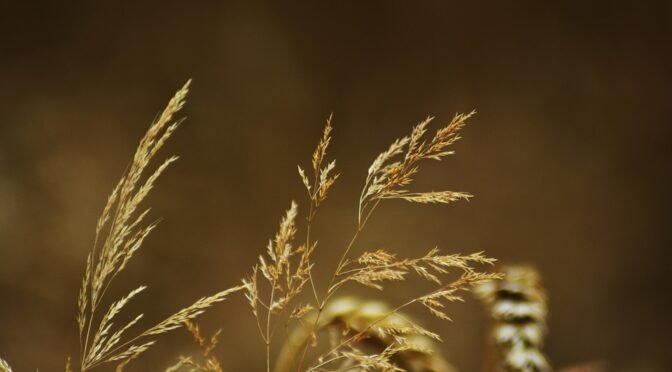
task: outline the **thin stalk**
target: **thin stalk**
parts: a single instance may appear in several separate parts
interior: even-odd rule
[[[312,196],[311,199],[307,221],[306,232],[306,239],[305,248],[310,250],[310,238],[311,226],[316,210],[314,212],[314,204]],[[309,279],[314,297],[316,305],[320,304],[319,296],[318,296],[316,288],[312,274],[312,269],[308,271]]]
[[[333,275],[331,280],[329,284],[329,288],[335,282],[336,276],[340,273],[343,268],[345,260],[353,246],[355,241],[360,233],[364,228],[369,219],[379,204],[381,200],[379,198],[371,208],[362,222],[358,226],[357,230],[354,235],[346,249],[341,257],[337,266],[337,269]]]
[[[335,272],[334,273],[327,288],[329,289],[319,306],[315,321],[314,321],[311,333],[312,335],[316,330],[322,313],[328,301],[335,291],[331,290],[337,276],[343,268],[346,257],[354,245],[360,233],[363,229],[374,211],[380,202],[378,199],[375,204],[371,208],[362,222],[358,223],[358,226],[346,249],[340,259]],[[303,365],[309,344],[307,342],[303,348],[302,354],[297,371],[300,372]]]
[[[275,291],[275,283],[273,283],[273,288],[272,286],[269,304],[269,309],[267,313],[266,332],[265,345],[266,343],[266,363],[267,369],[266,367],[267,372],[270,372],[270,326],[273,302]]]

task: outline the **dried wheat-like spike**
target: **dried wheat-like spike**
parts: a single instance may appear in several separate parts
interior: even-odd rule
[[[279,229],[274,238],[269,241],[267,248],[267,257],[260,255],[258,264],[253,267],[253,274],[250,278],[242,280],[246,291],[246,296],[256,319],[260,334],[266,345],[267,370],[270,370],[270,345],[272,337],[271,324],[273,315],[285,310],[292,300],[302,292],[306,284],[310,279],[311,272],[313,265],[310,259],[316,245],[309,246],[304,245],[294,248],[293,242],[297,232],[296,221],[298,205],[293,201],[281,220]],[[270,293],[267,302],[261,301],[260,288],[257,276],[259,270],[267,283]],[[265,309],[265,316],[261,314],[260,308]]]
[[[334,366],[338,370],[345,369],[355,371],[373,370],[406,371],[424,371],[451,372],[455,370],[442,357],[436,344],[438,336],[422,327],[400,312],[390,314],[391,309],[384,303],[376,301],[365,301],[349,297],[332,300],[325,308],[319,321],[316,333],[324,333],[332,336],[334,346],[345,336],[363,333],[357,340],[331,358],[325,357],[322,361],[334,360],[312,370],[328,370],[328,364]],[[290,334],[279,355],[275,368],[275,372],[284,372],[292,370],[292,365],[305,344],[309,343],[315,337],[310,328],[303,325],[297,325]],[[312,313],[305,318],[307,324],[315,320],[316,314]],[[369,326],[375,322],[375,326]]]
[[[338,178],[340,174],[332,174],[336,166],[335,160],[330,161],[327,165],[323,166],[326,157],[327,149],[331,141],[332,123],[333,114],[327,119],[323,134],[312,156],[312,182],[308,177],[302,167],[298,165],[298,171],[309,197],[309,206],[306,218],[306,237],[304,246],[310,249],[305,256],[307,268],[307,274],[313,294],[316,306],[320,306],[320,301],[312,275],[312,265],[310,262],[310,255],[315,247],[315,243],[311,243],[310,237],[311,225],[317,213],[317,211],[326,198],[329,192]]]
[[[87,258],[87,264],[78,301],[79,309],[77,320],[80,334],[81,354],[80,369],[84,371],[106,360],[112,360],[112,352],[119,341],[123,332],[139,320],[139,316],[125,326],[111,335],[113,318],[132,297],[145,288],[141,287],[113,304],[98,325],[96,332],[91,340],[91,332],[95,321],[94,317],[104,294],[111,282],[125,266],[154,227],[154,223],[142,226],[143,221],[149,210],[137,213],[138,207],[153,187],[158,177],[177,157],[170,157],[141,183],[142,176],[150,161],[178,126],[181,120],[173,121],[173,117],[183,107],[190,80],[173,97],[157,120],[153,123],[139,144],[131,164],[110,195],[96,226],[96,237],[92,251]],[[143,348],[135,347],[136,351]]]
[[[328,192],[338,178],[339,174],[332,175],[331,173],[335,168],[335,160],[329,162],[326,166],[322,166],[326,156],[326,151],[331,141],[332,121],[333,115],[330,115],[324,128],[323,135],[314,152],[312,158],[312,164],[313,178],[312,183],[309,179],[302,167],[298,165],[298,171],[303,183],[307,190],[313,208],[317,209],[327,196]],[[309,220],[313,217],[312,214],[308,216]]]
[[[142,313],[121,327],[115,327],[113,321],[131,299],[146,288],[141,286],[111,304],[99,320],[95,318],[96,311],[100,308],[104,294],[112,281],[124,268],[149,234],[155,227],[157,223],[143,223],[150,209],[138,212],[140,205],[154,186],[158,178],[177,157],[169,157],[143,180],[143,176],[150,162],[182,121],[174,119],[175,114],[183,107],[190,84],[189,80],[173,97],[157,120],[152,124],[140,142],[130,165],[110,195],[96,226],[96,238],[91,252],[88,256],[86,268],[79,295],[77,320],[80,336],[80,371],[86,371],[108,362],[121,361],[116,370],[122,371],[126,364],[152,346],[156,341],[147,339],[182,326],[186,320],[193,319],[215,303],[222,301],[229,294],[245,287],[239,286],[202,299],[127,341],[122,342],[126,332],[142,318]]]
[[[547,308],[545,291],[541,288],[539,274],[532,267],[514,266],[503,268],[504,277],[502,281],[482,283],[476,287],[476,294],[488,304],[494,322],[492,333],[493,341],[498,348],[499,360],[498,370],[527,372],[538,371],[542,372],[552,370],[541,349],[543,345],[543,339],[547,329],[546,324]]]
[[[309,273],[312,268],[310,258],[316,245],[307,248],[304,244],[294,249],[293,241],[297,231],[295,220],[297,216],[297,204],[293,202],[281,221],[279,230],[274,239],[269,241],[267,248],[267,259],[263,255],[259,255],[259,262],[253,269],[254,276],[243,281],[248,291],[247,297],[255,313],[257,313],[259,300],[256,274],[259,270],[270,286],[273,295],[267,305],[271,313],[283,310],[291,300],[301,292],[309,279]],[[294,270],[293,260],[296,265]]]
[[[439,129],[429,141],[423,139],[427,131],[427,126],[434,118],[429,117],[414,127],[410,135],[395,140],[386,151],[382,152],[371,165],[359,199],[359,221],[361,226],[364,217],[371,209],[371,203],[384,199],[403,199],[411,202],[426,203],[447,203],[462,199],[469,199],[471,194],[463,192],[442,191],[417,193],[410,192],[405,188],[412,183],[414,176],[419,170],[419,161],[428,159],[439,160],[454,152],[445,150],[460,138],[459,132],[467,121],[475,112],[467,114],[457,114],[447,126]]]
[[[12,372],[12,368],[10,366],[4,359],[0,358],[0,372]]]

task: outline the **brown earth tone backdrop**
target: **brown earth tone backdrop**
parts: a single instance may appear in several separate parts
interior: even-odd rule
[[[449,160],[425,167],[417,187],[471,191],[476,198],[448,206],[417,206],[394,201],[384,204],[368,226],[358,249],[385,247],[408,255],[426,251],[436,244],[446,252],[484,251],[505,263],[528,262],[540,268],[550,295],[550,333],[545,350],[556,367],[605,360],[613,371],[663,371],[672,369],[669,338],[670,154],[672,6],[667,2],[414,2],[394,1],[299,3],[261,2],[0,2],[0,354],[18,370],[62,371],[66,355],[77,356],[76,301],[86,255],[92,245],[96,219],[146,127],[170,96],[191,76],[195,81],[184,113],[188,119],[162,153],[182,155],[149,198],[153,215],[164,219],[112,290],[115,295],[140,282],[150,287],[132,306],[132,310],[144,309],[149,320],[158,320],[198,298],[237,283],[249,271],[291,199],[306,203],[295,164],[307,164],[328,113],[334,112],[334,141],[330,150],[343,174],[317,220],[316,233],[320,241],[318,284],[323,284],[356,222],[356,201],[369,163],[392,141],[430,113],[443,123],[456,112],[478,111]],[[263,368],[263,346],[242,296],[233,296],[200,320],[207,329],[225,328],[218,354],[229,371],[251,371]],[[441,332],[447,357],[464,372],[480,370],[486,322],[481,306],[473,300],[450,307],[454,323],[436,323],[419,308],[415,315]],[[162,337],[160,344],[131,366],[133,370],[154,370],[169,363],[191,343],[185,331]],[[404,285],[382,293],[359,291],[362,296],[376,295],[395,304],[404,298]]]

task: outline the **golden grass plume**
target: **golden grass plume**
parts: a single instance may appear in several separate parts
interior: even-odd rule
[[[104,295],[114,279],[125,267],[150,233],[156,226],[156,222],[145,223],[149,208],[140,211],[140,206],[154,186],[158,178],[177,157],[173,156],[166,159],[143,180],[143,176],[152,160],[183,120],[173,118],[183,108],[191,80],[187,82],[173,97],[159,117],[151,125],[139,144],[130,165],[111,193],[96,226],[94,245],[87,258],[86,268],[79,295],[77,319],[80,337],[80,371],[86,371],[109,362],[121,362],[118,370],[156,343],[156,336],[180,327],[187,321],[199,315],[212,305],[225,299],[229,294],[240,290],[242,286],[232,288],[201,299],[132,337],[125,337],[128,330],[141,320],[143,314],[138,315],[123,326],[115,326],[114,319],[132,299],[147,288],[141,285],[132,290],[125,296],[111,303],[101,315],[96,316],[102,308]]]
[[[305,240],[297,242],[297,228],[298,205],[293,201],[281,220],[278,231],[267,247],[266,254],[259,257],[259,263],[252,268],[252,275],[244,280],[246,295],[266,349],[266,370],[271,371],[271,349],[275,327],[285,319],[285,324],[294,319],[307,327],[307,333],[316,342],[300,342],[300,349],[290,354],[293,360],[289,361],[284,353],[281,370],[287,370],[288,364],[302,371],[310,345],[317,342],[316,333],[321,329],[323,313],[338,290],[348,283],[354,282],[380,290],[389,282],[407,280],[410,273],[434,284],[435,288],[425,293],[413,294],[408,301],[392,309],[357,332],[342,339],[317,357],[307,370],[323,371],[349,360],[355,368],[369,369],[398,370],[393,361],[395,355],[418,348],[400,333],[388,335],[396,340],[378,354],[367,354],[355,345],[372,330],[385,330],[380,325],[410,305],[419,304],[441,319],[449,319],[444,306],[449,302],[462,301],[461,292],[470,289],[473,284],[499,278],[498,274],[482,272],[476,268],[480,265],[492,265],[495,260],[478,253],[466,255],[454,254],[447,255],[434,248],[421,257],[398,259],[395,254],[384,250],[366,251],[357,258],[351,258],[350,253],[365,225],[381,201],[389,199],[399,199],[420,203],[447,203],[471,197],[469,193],[448,191],[412,192],[407,189],[419,170],[419,163],[424,160],[438,160],[453,153],[447,148],[459,139],[459,132],[473,113],[465,115],[457,115],[446,125],[429,138],[425,136],[431,117],[415,126],[410,135],[397,139],[371,163],[358,203],[357,228],[344,251],[322,296],[313,279],[312,272],[315,264],[311,258],[318,245],[311,241],[310,230],[318,209],[323,204],[339,175],[334,173],[336,162],[332,160],[324,165],[333,129],[331,115],[327,121],[321,138],[312,156],[312,176],[299,165],[298,170],[302,182],[308,193],[308,206]],[[315,302],[290,305],[309,284]],[[439,335],[416,326],[416,333],[439,340]],[[445,280],[453,272],[459,273],[456,279]],[[305,314],[311,314],[309,323],[305,323]],[[264,281],[259,281],[259,271]],[[293,310],[285,314],[287,307]]]

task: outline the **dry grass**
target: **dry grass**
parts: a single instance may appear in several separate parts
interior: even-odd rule
[[[177,157],[173,156],[166,159],[147,176],[143,178],[151,161],[177,128],[182,120],[173,120],[184,104],[190,83],[189,80],[172,98],[162,113],[140,141],[130,166],[111,193],[96,226],[96,238],[91,252],[87,258],[87,263],[78,302],[79,312],[77,318],[80,337],[80,371],[86,371],[109,362],[119,362],[118,370],[122,370],[125,365],[155,344],[155,336],[162,334],[183,326],[185,322],[196,317],[214,304],[223,300],[230,294],[239,290],[242,286],[232,288],[201,299],[177,312],[155,325],[131,337],[126,337],[126,333],[141,320],[144,314],[139,314],[123,326],[115,326],[114,319],[132,299],[147,288],[141,285],[132,290],[125,296],[111,303],[105,312],[99,315],[105,294],[114,279],[125,267],[157,224],[144,222],[150,209],[139,210],[142,203],[154,186],[158,178]]]
[[[282,370],[293,368],[302,371],[307,361],[309,366],[307,370],[318,371],[328,370],[348,359],[353,364],[346,369],[363,369],[397,370],[391,362],[395,355],[416,348],[405,333],[390,334],[395,340],[378,354],[367,354],[356,345],[373,329],[384,330],[379,325],[410,305],[419,304],[441,319],[449,319],[445,309],[447,302],[462,301],[461,292],[482,281],[498,279],[499,275],[478,271],[478,265],[492,265],[495,260],[478,253],[467,255],[443,255],[436,247],[420,258],[398,259],[394,254],[384,250],[368,251],[355,259],[350,254],[359,235],[381,200],[398,199],[419,203],[447,203],[471,197],[469,193],[448,191],[412,192],[407,189],[419,170],[419,163],[425,160],[439,160],[453,153],[447,148],[460,138],[458,133],[472,114],[456,115],[446,126],[439,128],[432,137],[424,138],[432,118],[428,118],[414,127],[410,135],[398,139],[376,158],[370,167],[361,193],[357,215],[358,226],[342,255],[328,285],[321,296],[312,279],[313,262],[312,257],[318,244],[311,242],[310,227],[319,209],[339,175],[333,175],[335,161],[325,162],[333,128],[331,116],[327,121],[323,134],[312,157],[312,176],[299,166],[299,174],[308,194],[308,209],[305,241],[296,244],[298,207],[294,201],[283,218],[274,239],[269,242],[266,255],[259,256],[259,263],[253,267],[251,276],[244,281],[247,289],[247,297],[266,348],[266,370],[271,371],[271,350],[275,326],[297,318],[305,328],[302,317],[316,308],[308,329],[314,343],[303,342],[301,350],[292,354],[292,361],[283,360]],[[392,309],[355,333],[344,337],[311,361],[306,360],[310,345],[319,348],[317,335],[324,311],[335,294],[347,283],[354,282],[380,290],[389,282],[406,280],[412,271],[422,279],[434,283],[436,288],[426,293],[411,294],[408,301]],[[314,304],[292,304],[308,284],[311,288],[314,299]],[[417,327],[414,332],[440,340],[438,335]],[[460,272],[456,279],[446,281],[446,277],[454,271]],[[264,282],[258,281],[259,270]],[[288,315],[284,311],[292,305]]]
[[[302,213],[294,200],[280,220],[278,230],[242,284],[198,300],[149,328],[129,334],[144,316],[140,313],[122,326],[114,323],[129,302],[147,288],[141,284],[113,302],[106,299],[106,291],[158,224],[146,221],[150,209],[141,207],[159,177],[178,157],[172,156],[152,168],[153,159],[183,120],[174,118],[184,105],[190,82],[187,82],[174,96],[141,140],[130,164],[110,195],[96,226],[95,241],[86,261],[86,268],[79,294],[77,319],[80,343],[79,361],[75,366],[67,359],[65,371],[88,371],[108,363],[116,363],[116,371],[120,371],[156,343],[158,336],[181,327],[188,329],[200,351],[196,355],[180,357],[166,372],[193,371],[222,372],[222,362],[213,354],[222,329],[205,338],[193,319],[238,290],[244,292],[265,348],[266,370],[284,371],[455,371],[440,354],[441,335],[423,327],[404,313],[414,304],[440,319],[449,320],[448,303],[463,301],[463,294],[476,286],[480,295],[491,307],[494,320],[493,329],[498,358],[492,367],[515,371],[547,371],[551,369],[540,349],[545,331],[546,301],[535,272],[524,268],[505,269],[505,281],[499,282],[503,275],[482,269],[496,262],[481,252],[469,254],[446,254],[433,247],[420,257],[401,258],[386,249],[366,250],[354,255],[357,240],[382,200],[398,199],[418,203],[448,203],[471,198],[470,193],[450,191],[417,192],[409,190],[422,162],[441,159],[453,153],[449,148],[460,138],[460,131],[473,114],[457,115],[432,135],[427,135],[430,117],[416,125],[409,135],[397,139],[373,161],[368,170],[353,219],[357,225],[326,286],[318,289],[313,279],[318,243],[311,235],[311,227],[339,177],[335,160],[327,160],[327,151],[332,141],[332,116],[328,119],[307,171],[299,165],[298,172],[307,193],[307,209]],[[409,280],[422,281],[432,289],[408,294],[407,299],[394,307],[375,301],[361,301],[342,296],[343,288],[353,283],[381,291],[392,283]],[[304,233],[300,236],[297,220],[301,214],[305,217]],[[11,372],[9,364],[0,358],[0,372]],[[275,364],[271,358],[275,346],[281,351]],[[279,327],[286,330],[284,340],[276,336]]]
[[[395,140],[386,151],[382,152],[369,167],[368,174],[360,197],[358,219],[361,226],[363,216],[368,216],[375,208],[380,200],[387,199],[403,199],[411,202],[424,203],[447,203],[463,199],[467,200],[471,197],[470,193],[449,191],[413,192],[408,191],[406,187],[411,184],[415,175],[419,170],[419,162],[423,160],[440,160],[444,157],[454,153],[446,149],[460,139],[459,132],[475,112],[464,115],[460,114],[456,115],[448,125],[437,130],[434,136],[428,143],[425,139],[427,127],[434,117],[429,117],[414,127],[410,135]]]

